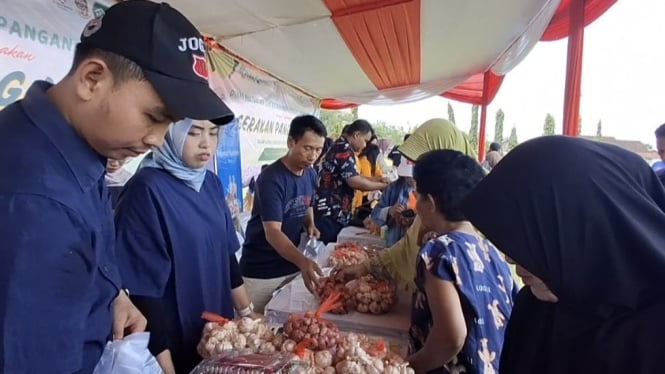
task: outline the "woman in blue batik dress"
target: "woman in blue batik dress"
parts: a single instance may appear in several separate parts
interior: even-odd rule
[[[411,342],[411,354],[408,360],[417,373],[433,373],[496,374],[498,370],[505,328],[512,309],[515,288],[508,265],[491,243],[481,237],[463,215],[460,206],[462,200],[483,177],[484,172],[475,160],[459,152],[450,150],[428,152],[418,159],[414,168],[417,196],[417,210],[426,231],[435,231],[438,237],[426,243],[420,250],[417,261],[416,280],[417,289],[413,298],[410,334]]]

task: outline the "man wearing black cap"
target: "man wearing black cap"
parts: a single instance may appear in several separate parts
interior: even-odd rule
[[[109,195],[104,182],[105,158],[122,159],[139,154],[160,145],[170,123],[181,118],[208,119],[220,124],[228,123],[234,115],[208,87],[203,41],[198,31],[183,15],[167,5],[143,0],[131,0],[114,5],[102,16],[91,21],[83,31],[70,73],[55,86],[43,81],[33,83],[23,100],[10,105],[0,112],[0,373],[92,373],[108,339],[145,329],[146,321],[131,303],[124,290],[114,258],[114,230]]]

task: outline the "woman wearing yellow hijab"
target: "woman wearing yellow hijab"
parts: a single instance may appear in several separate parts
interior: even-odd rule
[[[414,282],[417,256],[425,233],[421,228],[420,220],[417,216],[407,231],[404,237],[391,247],[381,251],[379,255],[366,263],[345,267],[337,270],[336,277],[344,279],[356,278],[370,273],[383,279],[390,279],[400,288],[410,291],[416,290]],[[459,151],[471,157],[476,157],[476,153],[465,134],[456,128],[454,124],[449,121],[437,118],[428,120],[418,127],[408,139],[399,148],[399,152],[409,159],[415,161],[423,154],[430,151],[447,149]]]

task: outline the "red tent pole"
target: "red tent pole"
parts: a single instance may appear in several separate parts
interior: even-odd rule
[[[485,149],[485,140],[486,126],[487,108],[487,104],[482,104],[481,109],[480,123],[479,127],[478,142],[478,159],[481,163],[484,159]]]
[[[487,100],[489,93],[490,72],[489,70],[484,73],[483,82],[482,102],[481,109],[481,115],[479,127],[478,142],[478,160],[482,162],[484,160],[485,148],[486,119],[487,117]]]
[[[578,132],[578,125],[581,90],[581,82],[584,36],[584,16],[585,0],[571,0],[569,8],[569,29],[567,59],[567,65],[565,91],[564,102],[563,125],[563,134],[570,136],[577,136]]]

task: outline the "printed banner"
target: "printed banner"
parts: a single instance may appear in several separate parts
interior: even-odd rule
[[[71,66],[74,49],[80,38],[81,31],[91,18],[108,8],[110,1],[72,0],[3,0],[0,9],[0,109],[23,97],[26,91],[35,80],[45,80],[56,82],[66,75]]]
[[[239,130],[242,172],[242,186],[247,186],[252,177],[258,175],[262,164],[270,164],[286,153],[287,147],[286,142],[290,121],[297,115],[314,113],[318,106],[318,101],[263,73],[236,60],[222,51],[214,50],[210,52],[210,67],[213,71],[210,75],[210,84],[213,89],[235,113]]]
[[[318,106],[318,101],[255,69],[239,62],[221,51],[211,51],[210,56],[210,85],[236,114],[236,121],[224,128],[216,160],[216,170],[223,183],[227,200],[234,214],[242,208],[242,188],[248,184],[252,177],[258,175],[261,165],[272,163],[286,153],[286,141],[289,123],[293,117],[301,114],[314,113]],[[63,78],[70,69],[74,51],[82,30],[88,21],[107,9],[112,4],[112,0],[0,0],[0,104],[0,109],[23,97],[34,80],[45,80],[56,82]]]
[[[219,144],[216,156],[217,174],[224,187],[225,198],[232,215],[236,215],[240,213],[243,207],[242,188],[238,189],[238,182],[241,181],[241,159],[239,137],[239,126],[237,120],[235,120],[229,124],[221,127],[219,135]]]

